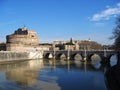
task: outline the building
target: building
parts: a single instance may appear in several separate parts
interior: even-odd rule
[[[53,49],[60,50],[79,50],[79,45],[77,40],[72,40],[72,37],[70,40],[66,40],[65,42],[65,40],[61,41],[53,41]]]
[[[94,41],[89,40],[91,39],[85,40],[72,40],[72,37],[70,40],[62,41],[53,41],[53,46],[55,50],[57,47],[57,50],[85,50],[85,49],[88,50],[101,50],[102,49],[102,45]],[[62,49],[61,48],[62,46]]]
[[[14,34],[8,35],[6,37],[6,50],[9,51],[34,51],[45,50],[43,49],[48,50],[49,50],[49,47],[40,46],[39,43],[39,39],[36,32],[33,30],[28,30],[27,28],[23,27],[24,28],[20,28],[13,33]]]
[[[4,42],[0,43],[0,51],[6,51],[6,44],[7,43]]]

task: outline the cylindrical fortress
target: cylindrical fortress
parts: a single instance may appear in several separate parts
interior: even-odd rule
[[[19,45],[25,46],[23,45],[34,46],[39,45],[39,40],[37,35],[35,31],[26,29],[27,28],[20,28],[13,33],[14,34],[8,35],[6,36],[7,50],[11,51],[10,47],[11,48],[12,47],[17,48],[17,45],[19,48]],[[13,49],[12,50],[13,52]]]
[[[35,31],[31,30],[28,30],[23,28],[20,28],[16,31],[14,32],[16,33],[9,35],[6,36],[7,42],[8,43],[13,43],[11,44],[15,43],[13,44],[19,44],[32,45],[38,45],[39,43],[38,37]]]

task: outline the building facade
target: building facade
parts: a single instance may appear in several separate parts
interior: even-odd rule
[[[24,28],[20,28],[13,33],[14,34],[8,35],[6,37],[6,50],[9,51],[34,51],[45,50],[43,49],[48,50],[49,50],[49,47],[40,46],[39,43],[39,39],[36,32],[33,30],[28,30],[27,28],[23,27]]]
[[[53,49],[60,50],[79,50],[79,45],[77,40],[72,40],[72,37],[70,40],[66,40],[58,41],[53,41]]]
[[[72,40],[72,37],[70,40],[62,41],[53,41],[53,47],[56,49],[57,48],[57,50],[61,50],[60,46],[61,47],[64,47],[64,50],[86,50],[84,49],[89,50],[101,50],[102,49],[102,45],[94,41],[89,40],[91,39],[85,40]],[[57,46],[58,47],[56,47],[56,46]]]

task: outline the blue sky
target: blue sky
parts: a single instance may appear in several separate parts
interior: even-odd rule
[[[0,0],[0,42],[1,42],[6,40],[6,35],[8,35],[14,33],[14,31],[23,26],[26,25],[27,28],[31,30],[35,30],[37,33],[40,39],[40,43],[47,42],[51,42],[55,40],[68,40],[72,38],[76,40],[82,40],[89,39],[89,38],[93,41],[97,41],[98,43],[105,44],[112,44],[114,40],[108,40],[110,39],[108,38],[112,36],[113,28],[117,25],[115,24],[117,16],[119,16],[120,12],[120,1],[118,0]]]

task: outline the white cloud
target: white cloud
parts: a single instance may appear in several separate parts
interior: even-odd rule
[[[120,7],[120,3],[117,3],[117,6]]]
[[[95,21],[104,20],[108,20],[112,17],[114,17],[119,14],[120,14],[120,3],[117,3],[116,7],[112,8],[113,7],[109,7],[105,10],[99,13],[93,15],[93,18],[92,16],[91,21]]]

